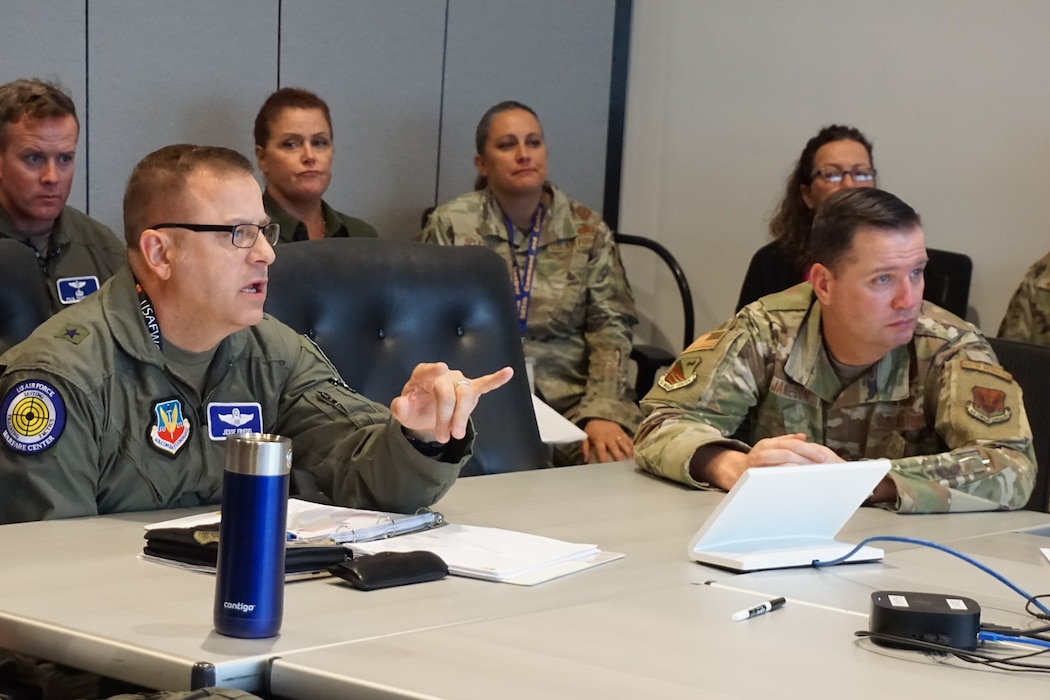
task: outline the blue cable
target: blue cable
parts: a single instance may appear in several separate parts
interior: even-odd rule
[[[1013,642],[1038,646],[1046,648],[1050,648],[1050,641],[1026,637],[1011,636],[985,631],[980,631],[977,636],[978,640],[997,642]]]
[[[952,555],[976,567],[995,578],[1034,605],[1044,614],[1050,615],[1050,610],[1045,605],[997,572],[972,558],[962,553],[937,543],[920,539],[898,536],[873,536],[863,540],[848,553],[835,559],[826,561],[812,560],[812,566],[819,568],[838,564],[847,560],[868,543],[879,541],[891,541],[926,546]]]

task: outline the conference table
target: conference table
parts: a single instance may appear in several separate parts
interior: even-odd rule
[[[139,513],[9,525],[0,528],[0,626],[0,645],[149,687],[184,689],[221,684],[255,691],[266,686],[278,697],[554,697],[607,696],[694,697],[702,691],[717,696],[820,694],[845,677],[858,684],[857,697],[876,692],[875,678],[895,678],[964,696],[995,684],[1001,691],[1033,689],[1039,678],[959,668],[914,652],[892,652],[852,638],[852,631],[866,627],[866,600],[881,571],[885,581],[937,586],[963,594],[970,589],[1004,609],[1000,621],[1019,620],[1020,598],[1010,598],[974,570],[958,569],[943,582],[939,578],[945,555],[898,543],[885,544],[885,562],[837,567],[737,575],[692,563],[685,545],[723,495],[693,490],[644,474],[628,462],[464,478],[435,506],[449,522],[500,527],[579,542],[626,554],[623,559],[530,588],[451,576],[438,582],[360,593],[331,576],[287,583],[282,634],[258,641],[223,637],[212,630],[213,577],[142,560],[143,526],[184,512]],[[1032,560],[1029,543],[1045,539],[1017,531],[1050,526],[1050,515],[1030,512],[905,516],[863,507],[848,522],[841,537],[854,540],[873,534],[906,534],[959,545],[978,556],[995,558],[1030,587],[1048,579],[1046,561]],[[789,596],[784,609],[741,623],[731,623],[729,615],[772,594]]]

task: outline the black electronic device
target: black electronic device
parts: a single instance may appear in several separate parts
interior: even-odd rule
[[[869,618],[869,628],[874,642],[883,646],[910,649],[924,649],[917,645],[909,644],[908,640],[935,644],[965,650],[975,650],[977,643],[977,636],[980,629],[980,607],[972,598],[946,594],[905,591],[876,591],[871,594],[871,612]]]

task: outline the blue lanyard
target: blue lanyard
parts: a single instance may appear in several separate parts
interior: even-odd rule
[[[505,216],[504,222],[507,230],[510,243],[510,257],[513,270],[512,278],[517,309],[520,334],[523,338],[526,333],[528,310],[530,302],[543,215],[543,207],[541,203],[537,208],[534,214],[531,230],[528,237],[525,268],[521,269],[517,261],[517,256],[514,244],[514,226],[509,217]]]

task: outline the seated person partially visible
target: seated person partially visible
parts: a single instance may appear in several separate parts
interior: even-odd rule
[[[823,128],[807,142],[786,182],[785,191],[769,224],[772,241],[757,250],[752,258],[742,284],[736,310],[768,294],[776,293],[808,279],[810,256],[810,236],[815,211],[826,198],[841,189],[876,186],[872,144],[858,129],[843,125],[831,125]]]
[[[254,125],[255,153],[258,166],[265,179],[263,202],[267,213],[281,228],[280,243],[338,237],[377,237],[377,231],[367,222],[335,210],[322,198],[332,179],[332,165],[335,148],[330,112],[327,103],[314,93],[300,88],[284,87],[271,94],[259,110]]]
[[[1037,475],[1030,430],[1019,389],[976,328],[921,298],[927,255],[919,216],[912,208],[888,192],[863,187],[834,193],[819,209],[813,225],[811,280],[747,306],[720,329],[700,337],[685,351],[641,403],[647,415],[636,437],[636,459],[645,470],[691,485],[730,489],[747,468],[889,458],[893,466],[869,500],[900,512],[917,513],[1015,509],[1025,506]],[[751,431],[745,443],[730,437],[749,418]]]
[[[40,263],[41,278],[48,291],[52,314],[80,301],[95,291],[122,266],[126,257],[123,244],[109,228],[66,204],[72,185],[79,128],[74,102],[55,85],[36,79],[23,79],[0,85],[0,237],[17,240],[33,249]]]
[[[326,496],[342,505],[408,513],[434,502],[451,486],[472,450],[473,430],[468,419],[480,396],[508,381],[511,368],[471,380],[441,363],[418,365],[389,411],[352,390],[310,341],[263,312],[269,267],[280,228],[267,217],[249,160],[226,148],[175,145],[153,152],[135,167],[123,199],[129,262],[95,295],[45,322],[28,339],[0,356],[0,523],[190,506],[220,502],[226,437],[230,431],[278,433],[293,439],[293,469],[310,473]],[[232,424],[226,418],[236,407],[241,419]]]
[[[1011,298],[1007,309],[998,331],[998,336],[1002,338],[1050,346],[1050,254],[1047,254],[1028,269]]]

